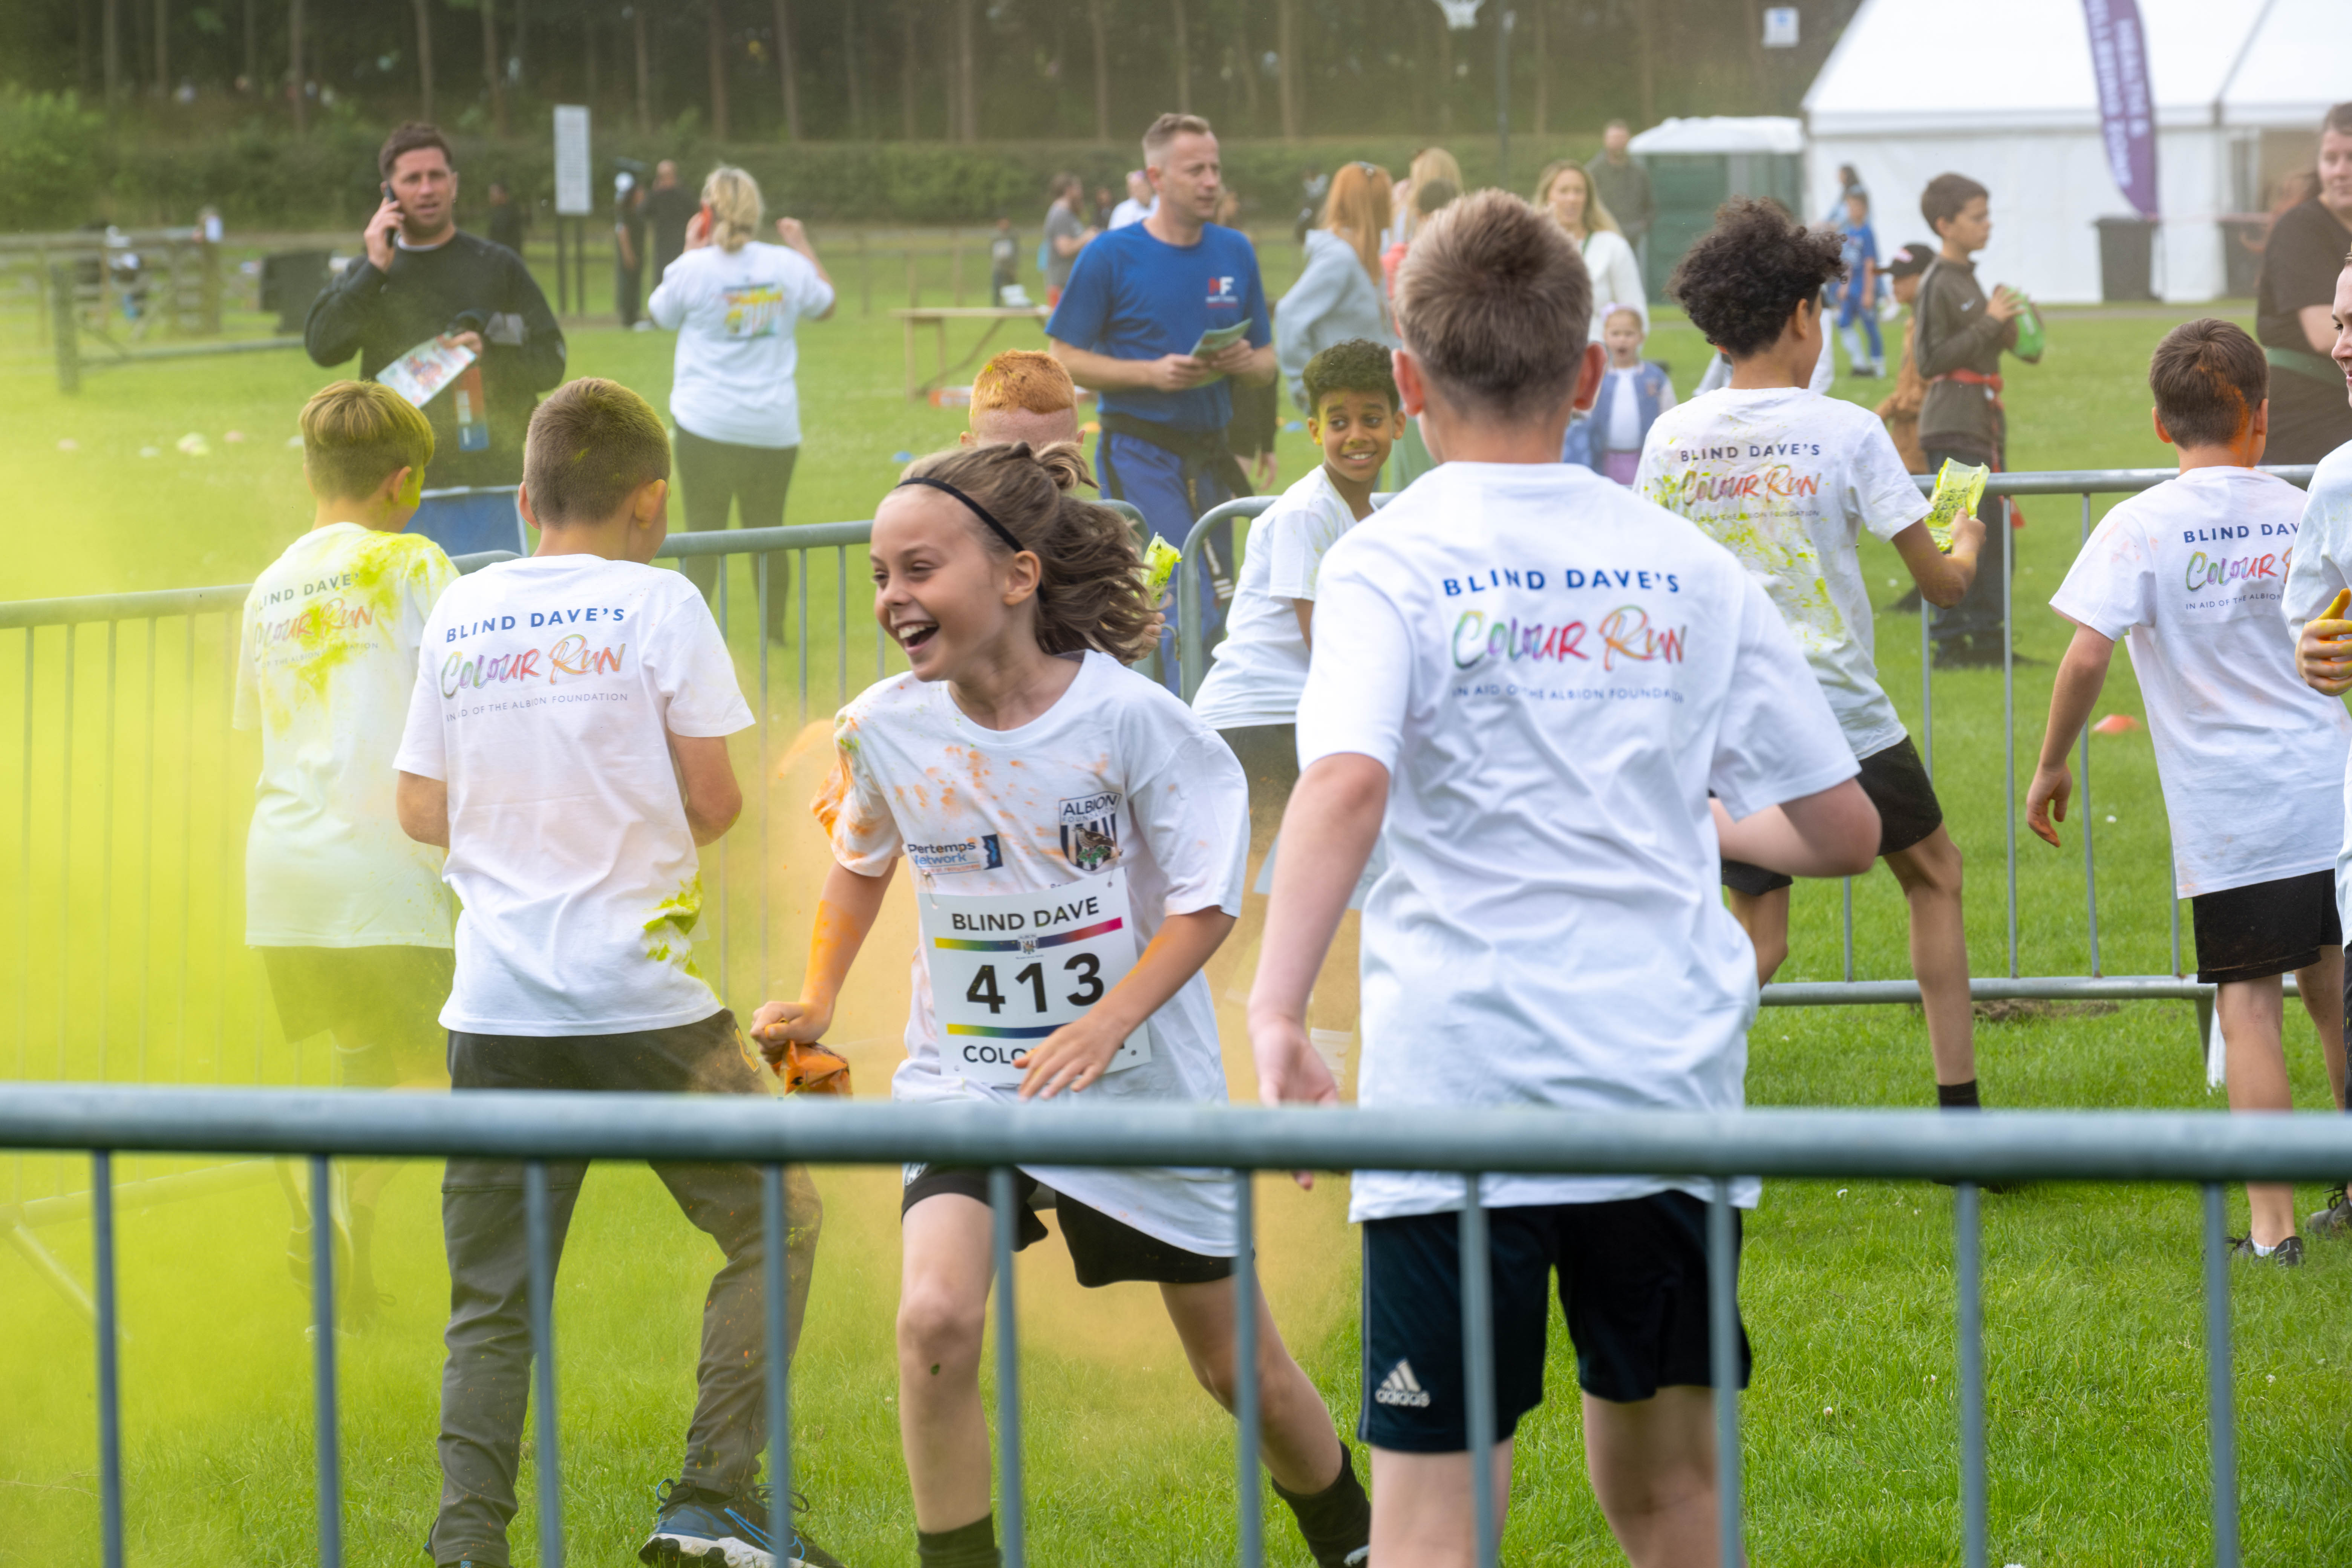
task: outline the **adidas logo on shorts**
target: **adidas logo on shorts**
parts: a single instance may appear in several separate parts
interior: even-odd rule
[[[1431,1403],[1431,1396],[1419,1384],[1408,1361],[1400,1361],[1381,1383],[1374,1394],[1375,1402],[1389,1405],[1427,1407]]]

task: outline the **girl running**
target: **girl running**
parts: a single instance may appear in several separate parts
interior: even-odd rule
[[[820,1037],[901,856],[913,867],[920,934],[898,1101],[1052,1099],[1223,1100],[1225,1089],[1211,993],[1200,972],[1241,910],[1248,817],[1244,773],[1231,752],[1172,695],[1124,667],[1148,648],[1151,617],[1126,522],[1073,493],[1087,471],[1076,446],[1013,444],[961,449],[919,460],[877,510],[872,542],[877,617],[907,651],[912,671],[868,689],[836,718],[837,770],[814,804],[836,857],[823,890],[801,1000],[761,1006],[753,1031],[771,1058]],[[978,1376],[993,1255],[985,1170],[910,1165],[902,1194],[901,1422],[923,1568],[995,1568],[990,1449]],[[1153,1281],[1201,1383],[1229,1408],[1236,1387],[1234,1196],[1223,1174],[1041,1168],[1018,1172],[1023,1247],[1047,1234],[1031,1209],[1040,1189],[1051,1196],[1081,1285]],[[1369,1504],[1319,1394],[1287,1352],[1262,1301],[1257,1305],[1264,1451],[1276,1484],[1323,1568],[1360,1562],[1369,1550]]]

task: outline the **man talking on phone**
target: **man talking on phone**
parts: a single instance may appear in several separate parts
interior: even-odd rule
[[[1254,248],[1244,234],[1212,223],[1222,189],[1218,141],[1206,120],[1163,113],[1142,138],[1146,171],[1159,199],[1150,217],[1097,237],[1082,250],[1046,329],[1052,352],[1078,384],[1100,394],[1101,430],[1097,466],[1105,495],[1137,506],[1153,530],[1179,546],[1202,511],[1251,490],[1225,440],[1232,412],[1229,377],[1252,385],[1270,382],[1277,371],[1269,315]],[[1229,521],[1211,532],[1181,570],[1199,572],[1204,587],[1204,647],[1216,639],[1232,591],[1234,561]],[[1162,668],[1172,689],[1181,689],[1171,630],[1163,639]]]
[[[363,232],[364,258],[352,262],[312,303],[304,342],[315,363],[336,368],[358,353],[362,378],[372,379],[433,339],[471,351],[477,363],[421,405],[436,439],[425,489],[515,487],[522,477],[524,435],[538,396],[563,380],[567,351],[563,333],[535,280],[514,251],[456,227],[458,179],[447,142],[434,125],[409,121],[392,132],[378,154],[383,200]],[[413,526],[457,552],[495,542],[511,549],[521,534],[511,525],[512,497],[494,495],[429,500]]]

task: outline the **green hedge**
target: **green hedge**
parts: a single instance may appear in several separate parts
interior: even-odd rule
[[[65,229],[99,218],[128,224],[185,223],[209,205],[235,228],[291,230],[356,226],[375,205],[374,152],[384,128],[327,110],[302,140],[259,118],[201,133],[108,132],[101,118],[66,95],[27,95],[0,89],[0,229]],[[772,210],[825,223],[971,224],[1008,215],[1026,231],[1037,224],[1050,176],[1066,170],[1116,192],[1140,153],[1123,143],[714,143],[677,128],[667,137],[606,132],[596,138],[599,192],[608,191],[617,160],[678,159],[690,178],[720,160],[740,163],[760,180]],[[1421,143],[1402,137],[1225,142],[1226,175],[1256,222],[1280,221],[1296,209],[1301,167],[1365,158],[1401,173]],[[491,178],[501,178],[535,205],[552,196],[551,150],[545,137],[499,139],[452,132],[471,209],[478,207]],[[1558,155],[1591,156],[1596,136],[1514,139],[1514,186],[1527,190],[1542,162]],[[1496,149],[1491,133],[1452,142],[1472,186],[1492,181]]]

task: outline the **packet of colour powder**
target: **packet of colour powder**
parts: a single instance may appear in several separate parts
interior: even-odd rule
[[[478,358],[472,350],[436,336],[415,347],[379,372],[375,379],[420,409],[461,375]]]
[[[1931,499],[1931,510],[1926,521],[1932,540],[1939,552],[1948,553],[1952,546],[1954,527],[1960,515],[1972,515],[1982,496],[1990,472],[1989,465],[1966,466],[1948,458],[1940,471]]]
[[[1145,587],[1154,602],[1166,587],[1181,558],[1180,551],[1155,532],[1144,554]]]

